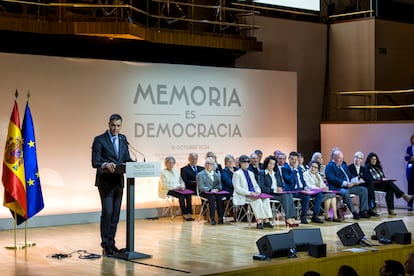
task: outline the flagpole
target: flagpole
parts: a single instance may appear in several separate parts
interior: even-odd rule
[[[18,245],[17,242],[17,214],[16,210],[17,208],[17,204],[15,201],[14,204],[15,206],[13,214],[14,220],[14,245],[12,246],[5,246],[6,249],[11,249],[15,250],[24,249],[25,247],[25,245],[23,244]]]
[[[16,214],[18,213],[14,212],[13,214],[14,218],[14,232],[13,230],[14,234],[14,248],[17,249],[17,216]],[[15,203],[15,211],[17,206],[16,202],[15,201],[14,205]]]
[[[27,145],[27,141],[35,141],[34,137],[34,133],[32,118],[31,113],[29,108],[30,90],[27,90],[27,99],[26,108],[23,121],[22,132],[22,136],[23,140],[26,140],[25,145]],[[32,155],[26,151],[27,147],[23,145],[23,153],[25,164],[25,173],[26,181],[32,177],[31,174],[37,172],[33,172],[32,169],[33,161],[29,161],[29,163],[26,163],[26,160],[32,160],[32,158],[25,159],[28,155]],[[27,229],[29,224],[28,220],[33,215],[32,211],[33,211],[32,205],[30,208],[30,213],[27,213],[27,217],[25,221],[25,226],[24,230],[25,238],[25,247],[31,247],[36,245],[36,242],[27,242]],[[34,193],[29,192],[30,186],[26,184],[26,196],[28,207],[27,205],[27,210],[29,210],[29,205],[34,203],[31,201]],[[34,152],[36,169],[37,171],[37,164],[36,155]],[[29,133],[33,135],[28,135],[28,129],[30,130]],[[31,124],[27,127],[28,122]],[[28,168],[29,174],[26,170]],[[35,210],[38,212],[41,210]],[[40,187],[40,182],[38,184]],[[42,200],[43,203],[43,197]]]
[[[27,232],[28,224],[28,220],[26,220],[25,223],[25,242],[24,246],[27,247],[32,247],[36,246],[36,243],[34,242],[28,242],[27,239]]]

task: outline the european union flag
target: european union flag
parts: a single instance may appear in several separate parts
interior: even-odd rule
[[[35,215],[39,212],[44,208],[44,203],[43,198],[38,169],[35,135],[31,112],[29,107],[29,103],[27,101],[22,127],[22,135],[24,144],[23,147],[23,155],[25,167],[26,194],[27,204],[27,219]]]

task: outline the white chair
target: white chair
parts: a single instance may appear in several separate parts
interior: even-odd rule
[[[201,204],[200,211],[198,216],[197,221],[200,222],[202,216],[204,216],[208,215],[209,208],[208,203],[208,199],[205,197],[200,196],[199,190],[197,184],[196,191],[196,195],[199,200],[200,200]]]
[[[235,218],[235,222],[238,223],[242,222],[246,217],[248,224],[249,227],[251,225],[253,217],[253,211],[250,203],[248,202],[247,201],[245,205],[233,205],[233,210]]]
[[[272,223],[275,224],[275,217],[277,222],[278,220],[279,222],[279,215],[280,217],[283,213],[284,214],[283,208],[281,202],[281,201],[275,199],[271,199],[270,201],[272,213],[273,214],[272,219]]]
[[[386,192],[382,191],[379,191],[375,190],[375,200],[378,212],[378,214],[382,215],[382,206],[386,206],[386,202],[385,198],[386,196]]]
[[[174,196],[168,195],[165,198],[166,204],[163,209],[162,216],[163,217],[169,215],[172,221],[175,217],[176,216],[179,209],[176,204],[175,201],[176,198]]]
[[[226,201],[225,203],[224,218],[225,221],[228,222],[235,219],[233,218],[230,214],[230,210],[232,210],[233,206],[233,198],[231,195]]]
[[[301,199],[299,198],[295,198],[294,196],[293,200],[296,207],[297,217],[298,218],[302,217],[301,216],[301,209],[302,211],[301,203]]]

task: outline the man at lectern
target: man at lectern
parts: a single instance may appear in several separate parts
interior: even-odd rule
[[[101,206],[102,210],[100,223],[101,243],[104,255],[111,255],[119,251],[115,244],[115,238],[117,226],[119,220],[124,183],[124,178],[123,171],[119,169],[119,165],[133,161],[130,156],[128,149],[128,144],[126,136],[119,133],[122,125],[122,117],[117,114],[110,115],[108,126],[110,127],[104,133],[94,138],[92,149],[92,167],[97,169],[95,184],[98,188],[101,201]]]

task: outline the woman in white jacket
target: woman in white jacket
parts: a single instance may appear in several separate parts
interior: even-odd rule
[[[234,186],[233,199],[233,204],[236,206],[240,206],[245,204],[249,202],[251,206],[256,219],[258,229],[273,228],[273,225],[271,224],[269,219],[272,218],[272,213],[270,205],[270,198],[260,198],[261,190],[259,186],[256,181],[253,173],[247,169],[249,165],[250,160],[247,155],[241,155],[239,161],[240,169],[234,172],[232,181]]]
[[[320,167],[320,163],[317,161],[311,161],[309,165],[310,165],[309,169],[303,175],[304,179],[306,183],[307,189],[321,189],[324,191],[328,191],[329,189],[323,180],[319,173]],[[336,197],[336,193],[324,193],[322,201],[324,205],[325,215],[325,220],[328,221],[340,222],[337,215]],[[331,219],[329,209],[332,209],[333,217]]]
[[[185,189],[185,185],[178,171],[174,169],[176,161],[174,157],[170,156],[165,158],[165,169],[161,170],[159,182],[159,198],[166,198],[167,195],[175,197],[179,199],[180,208],[184,219],[187,221],[191,221],[193,220],[191,212],[192,207],[191,202],[191,194],[185,194],[178,192]]]

